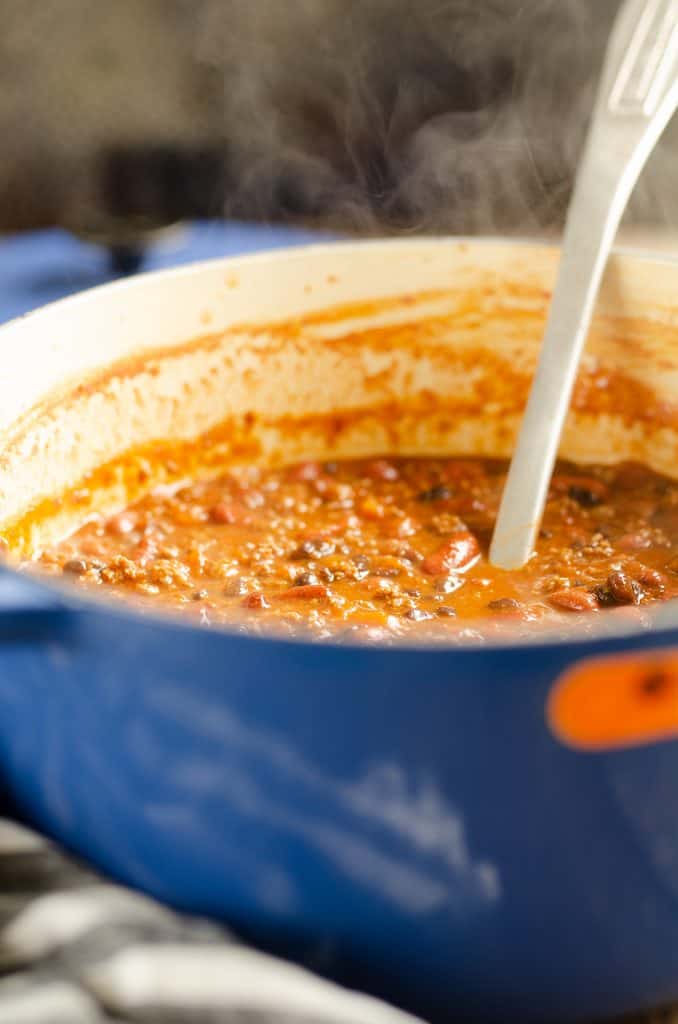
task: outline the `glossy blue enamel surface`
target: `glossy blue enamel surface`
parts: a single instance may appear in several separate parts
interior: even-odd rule
[[[180,906],[221,916],[265,944],[304,955],[321,968],[439,1019],[453,1012],[482,1019],[563,1020],[615,1012],[678,997],[678,815],[675,798],[678,745],[671,743],[604,755],[574,753],[557,744],[544,723],[544,705],[549,686],[567,664],[601,644],[481,651],[344,649],[252,639],[147,620],[98,608],[38,611],[35,595],[23,585],[13,595],[25,618],[3,627],[0,655],[0,755],[2,772],[32,818],[115,875]],[[652,645],[649,636],[620,646]]]

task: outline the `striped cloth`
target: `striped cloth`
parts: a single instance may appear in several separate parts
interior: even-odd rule
[[[244,947],[222,928],[206,920],[178,915],[143,895],[109,883],[64,854],[57,846],[16,823],[0,819],[0,1023],[5,1024],[95,1024],[99,1022],[142,1022],[146,1024],[336,1024],[417,1024],[416,1019],[372,998],[340,988],[303,969]]]
[[[56,845],[20,825],[0,818],[0,1024],[213,1024],[420,1024],[424,1022],[370,997],[337,987],[305,970],[243,946],[224,929],[204,919],[178,915],[149,898],[106,881],[62,852]],[[678,1024],[678,1012],[669,1009],[626,1019],[624,1024]]]

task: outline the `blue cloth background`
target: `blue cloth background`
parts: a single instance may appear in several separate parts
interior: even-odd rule
[[[114,279],[107,251],[102,247],[81,241],[61,230],[50,230],[0,238],[0,323],[63,297]],[[156,270],[196,261],[328,240],[336,236],[326,233],[286,227],[232,222],[205,222],[182,226],[160,235],[147,251],[142,270]]]

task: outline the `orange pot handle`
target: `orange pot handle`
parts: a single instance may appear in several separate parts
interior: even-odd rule
[[[546,711],[548,724],[556,737],[567,746],[584,751],[601,751],[641,745],[678,738],[678,648],[668,648],[593,657],[577,663],[565,671],[556,681],[549,694]]]

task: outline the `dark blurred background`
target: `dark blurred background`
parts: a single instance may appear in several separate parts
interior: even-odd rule
[[[121,257],[160,227],[187,219],[230,218],[323,225],[366,234],[398,232],[540,233],[557,231],[563,217],[607,36],[619,0],[114,0],[0,0],[0,233],[56,225],[117,248]],[[626,219],[634,225],[678,224],[676,177],[678,131],[675,126],[665,137],[644,174]]]

